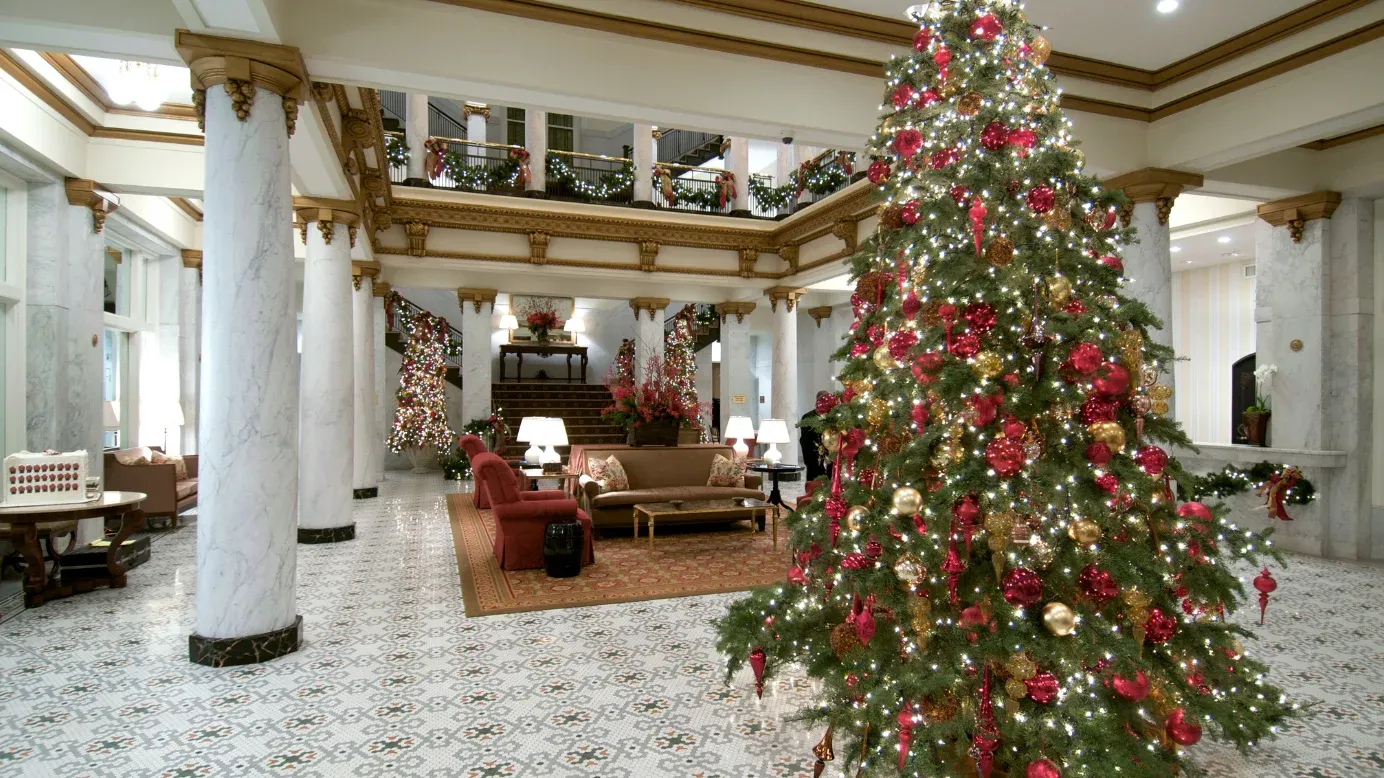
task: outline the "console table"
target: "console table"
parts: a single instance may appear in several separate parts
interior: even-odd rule
[[[585,384],[587,375],[588,355],[587,347],[568,344],[546,343],[508,343],[500,346],[500,381],[508,380],[505,367],[507,356],[514,355],[517,363],[516,374],[514,380],[519,381],[522,377],[522,363],[525,354],[543,357],[565,355],[567,366],[567,383],[574,382],[572,363],[573,356],[579,357],[580,371],[580,383]]]
[[[126,571],[116,560],[116,551],[130,535],[144,524],[145,514],[140,505],[148,496],[137,492],[106,491],[97,499],[80,503],[0,507],[0,537],[13,541],[26,563],[25,577],[26,605],[31,608],[41,606],[47,601],[90,590],[98,585],[119,588],[126,586]],[[121,527],[107,549],[107,575],[67,582],[48,574],[38,541],[40,530],[72,531],[63,525],[90,518],[121,518]],[[51,539],[48,543],[50,552],[56,552]],[[59,570],[61,555],[54,553]]]

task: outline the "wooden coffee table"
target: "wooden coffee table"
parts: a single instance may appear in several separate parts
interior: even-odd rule
[[[642,503],[633,506],[633,523],[635,540],[639,537],[641,515],[645,518],[649,532],[649,545],[653,545],[657,516],[675,515],[681,518],[692,517],[708,521],[730,518],[738,520],[747,519],[751,521],[752,529],[758,527],[760,517],[769,513],[773,513],[773,548],[777,550],[777,511],[769,511],[772,506],[769,502],[756,499],[746,499],[742,501],[731,499],[716,500],[688,500],[676,504],[672,502]]]

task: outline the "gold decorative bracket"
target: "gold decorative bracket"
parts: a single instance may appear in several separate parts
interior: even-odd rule
[[[1259,217],[1274,227],[1287,226],[1293,243],[1301,243],[1304,236],[1306,222],[1321,219],[1330,219],[1341,202],[1342,196],[1339,192],[1324,190],[1262,204],[1258,206],[1257,212]]]
[[[806,289],[788,286],[775,286],[764,290],[771,303],[771,312],[776,312],[778,303],[782,301],[786,306],[786,311],[792,313],[801,297],[805,294]]]
[[[642,312],[647,312],[650,321],[657,321],[658,316],[671,302],[670,298],[637,297],[629,300],[629,306],[633,311],[637,322],[640,318]]]
[[[456,290],[458,303],[463,309],[468,301],[473,307],[473,311],[479,315],[484,304],[490,304],[493,311],[497,293],[496,289],[467,288],[463,287]]]
[[[723,324],[727,321],[728,316],[734,315],[738,324],[743,324],[746,316],[751,314],[758,305],[754,302],[750,301],[723,302],[716,306],[720,318]]]
[[[1200,188],[1205,184],[1203,175],[1169,169],[1155,168],[1146,168],[1109,179],[1104,182],[1105,188],[1123,190],[1132,203],[1156,203],[1160,225],[1166,226],[1176,197],[1186,188]],[[1122,212],[1121,217],[1124,226],[1128,226],[1129,220]]]
[[[832,313],[832,306],[821,306],[807,309],[807,313],[812,317],[817,327],[820,328],[822,321],[830,317]]]
[[[93,233],[102,233],[106,217],[119,208],[119,200],[115,195],[103,190],[93,180],[69,178],[65,180],[66,197],[70,205],[84,207],[91,210],[93,218]]]

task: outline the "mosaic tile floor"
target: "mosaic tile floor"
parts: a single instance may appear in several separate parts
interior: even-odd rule
[[[305,619],[306,645],[301,652],[263,665],[217,670],[191,665],[185,659],[193,615],[195,521],[157,538],[151,562],[132,572],[128,589],[87,594],[27,612],[0,627],[0,775],[73,778],[251,775],[500,777],[549,776],[756,778],[811,775],[810,747],[820,733],[805,733],[784,718],[813,691],[808,680],[783,680],[757,704],[748,677],[725,688],[708,620],[721,613],[729,595],[465,619],[439,477],[392,474],[379,499],[357,503],[358,541],[299,548],[299,611]],[[1195,759],[1219,778],[1384,778],[1384,620],[1384,568],[1300,558],[1283,572],[1258,649],[1277,667],[1276,679],[1314,710],[1279,740],[1248,758],[1209,744],[1193,748]]]

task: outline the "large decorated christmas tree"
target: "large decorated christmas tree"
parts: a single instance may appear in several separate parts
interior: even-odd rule
[[[448,329],[446,321],[423,310],[404,322],[408,340],[400,371],[399,387],[396,392],[397,406],[393,425],[385,445],[394,453],[431,448],[449,451],[457,437],[448,424],[445,399],[445,372],[447,368],[444,356]]]
[[[690,407],[698,406],[698,396],[696,386],[697,371],[695,347],[695,307],[687,304],[674,318],[673,326],[667,333],[665,339],[665,360],[668,370],[674,375],[674,383],[685,404]],[[703,443],[709,440],[708,430],[701,429]],[[696,425],[700,428],[702,420],[699,418]]]
[[[852,261],[855,323],[840,353],[844,391],[819,405],[822,439],[833,458],[830,482],[790,520],[793,561],[785,583],[757,591],[733,606],[718,628],[731,675],[748,663],[758,683],[795,664],[821,682],[820,699],[803,717],[825,732],[815,751],[818,772],[838,758],[847,775],[1157,778],[1198,772],[1183,751],[1206,734],[1244,748],[1271,734],[1292,709],[1238,639],[1248,632],[1229,620],[1246,594],[1234,571],[1272,551],[1264,538],[1230,525],[1219,506],[1176,502],[1170,481],[1186,476],[1165,447],[1189,442],[1167,413],[1160,379],[1173,354],[1147,337],[1160,324],[1144,305],[1121,294],[1120,246],[1138,238],[1118,221],[1124,198],[1087,175],[1045,61],[1051,49],[1014,4],[1000,0],[935,0],[924,7],[912,54],[889,63],[884,120],[871,142],[870,175],[884,198],[879,230]]]

